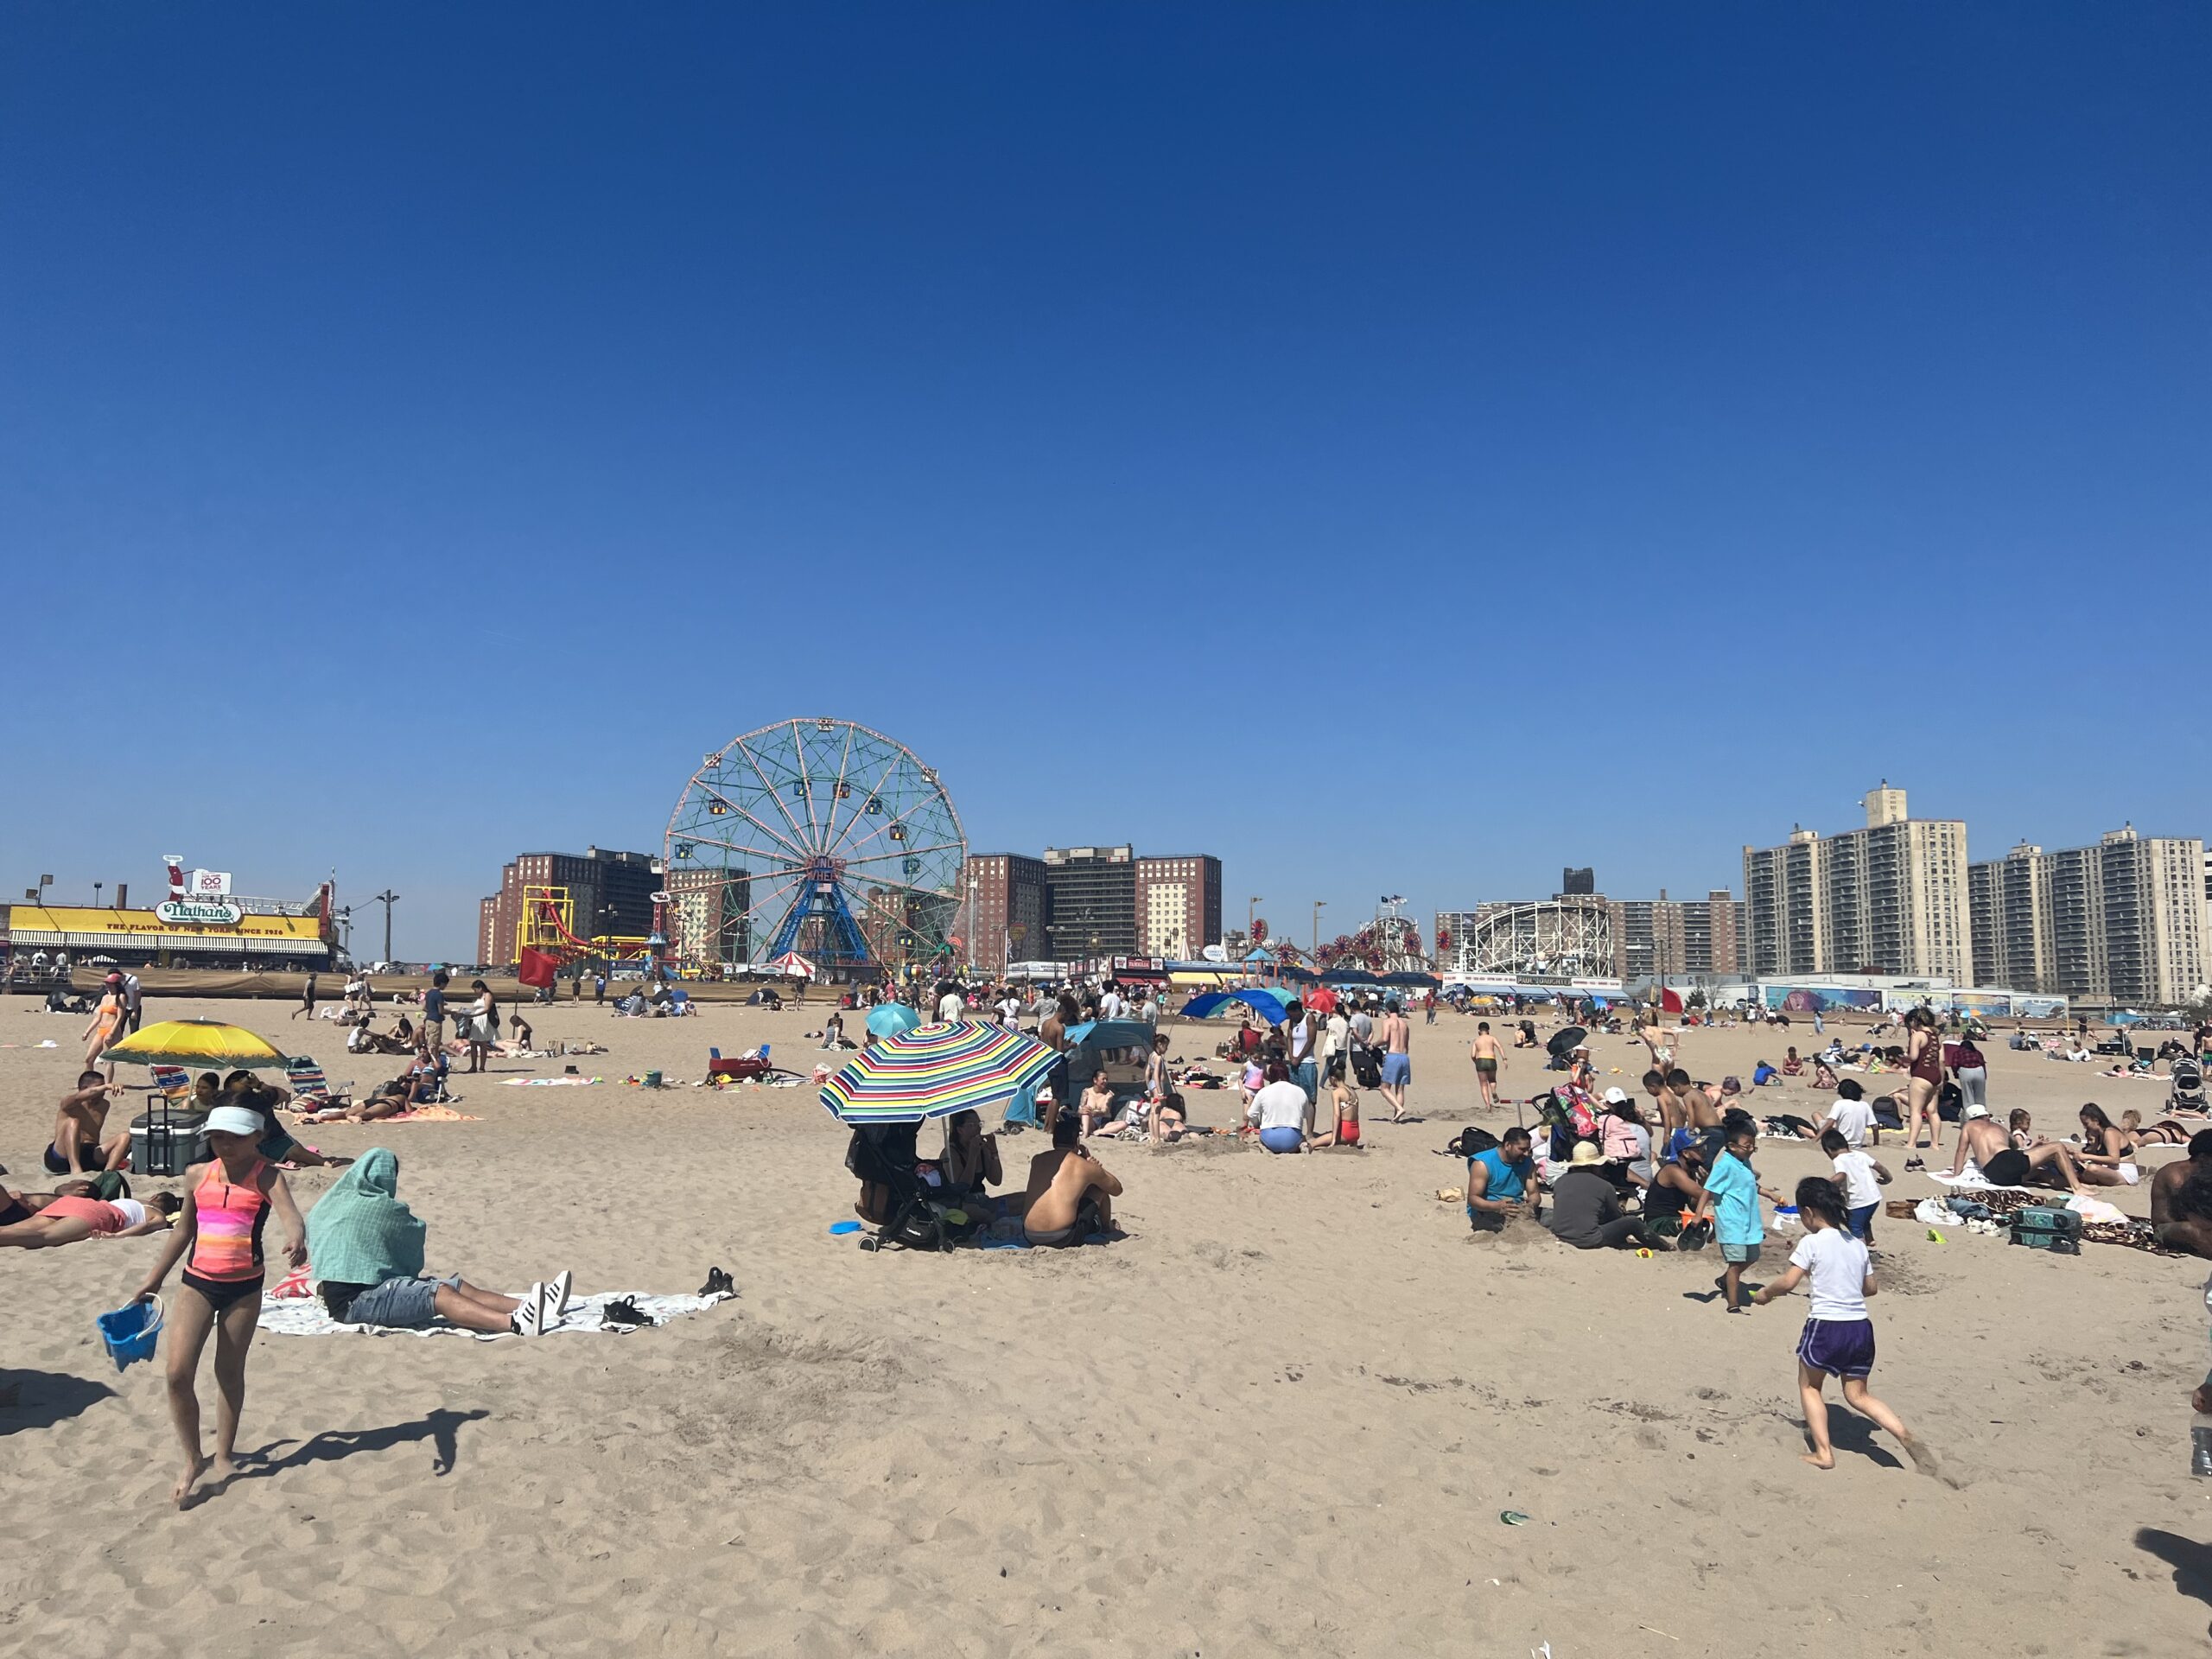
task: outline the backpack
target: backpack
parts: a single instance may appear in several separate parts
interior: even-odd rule
[[[1443,1154],[1471,1160],[1483,1152],[1495,1148],[1500,1144],[1497,1137],[1486,1130],[1476,1126],[1467,1126],[1441,1150]]]
[[[1356,1046],[1351,1053],[1352,1069],[1361,1087],[1371,1090],[1380,1089],[1381,1084],[1381,1062],[1378,1052],[1363,1046]]]

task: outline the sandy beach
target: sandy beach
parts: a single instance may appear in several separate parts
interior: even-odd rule
[[[1463,1178],[1435,1149],[1478,1114],[1464,1015],[1414,1028],[1414,1123],[1393,1127],[1370,1096],[1367,1151],[1279,1159],[1230,1143],[1097,1148],[1127,1185],[1122,1243],[1064,1252],[866,1254],[827,1230],[852,1211],[842,1131],[807,1089],[639,1090],[626,1076],[702,1077],[709,1044],[806,1056],[821,1011],[711,1007],[688,1021],[627,1021],[565,1003],[536,1020],[539,1039],[604,1041],[588,1089],[506,1087],[563,1061],[511,1062],[458,1084],[470,1122],[310,1128],[302,1138],[333,1154],[391,1147],[437,1268],[508,1288],[572,1268],[579,1290],[691,1291],[718,1265],[739,1285],[736,1301],[634,1336],[258,1338],[241,1444],[255,1459],[187,1514],[167,1502],[176,1459],[157,1365],[115,1372],[92,1319],[126,1299],[158,1240],[0,1253],[0,1442],[11,1478],[0,1633],[41,1654],[550,1654],[1368,1655],[1936,1655],[2152,1656],[2202,1651],[2212,1584],[2212,1491],[2187,1477],[2189,1397],[2206,1360],[2205,1263],[2094,1245],[2071,1259],[1883,1218],[1878,1392],[1942,1456],[1947,1478],[1923,1477],[1840,1410],[1834,1471],[1806,1467],[1791,1367],[1802,1298],[1730,1319],[1709,1300],[1715,1256],[1574,1252],[1533,1230],[1478,1241],[1436,1191]],[[10,1002],[0,1019],[0,1154],[13,1185],[44,1188],[37,1159],[84,1023]],[[1991,1103],[2063,1135],[2082,1100],[2154,1113],[2164,1089],[2012,1052],[1992,1044]],[[148,1014],[232,1018],[365,1085],[385,1071],[275,1002],[160,1002]],[[1783,1058],[1772,1032],[1693,1032],[1683,1060],[1701,1078]],[[1764,1142],[1759,1172],[1778,1188],[1827,1167],[1815,1147]],[[1598,1039],[1600,1080],[1635,1086],[1643,1052],[1626,1037]],[[1173,1024],[1176,1055],[1210,1054],[1217,1027]],[[1887,1136],[1897,1198],[1933,1192]],[[1796,1086],[1758,1091],[1762,1109],[1805,1111],[1816,1097]],[[1229,1123],[1236,1095],[1192,1094],[1197,1122]],[[1536,1056],[1507,1065],[1509,1096],[1537,1088]],[[1004,1143],[1014,1182],[1043,1136]],[[289,1177],[304,1207],[329,1180],[319,1169]]]

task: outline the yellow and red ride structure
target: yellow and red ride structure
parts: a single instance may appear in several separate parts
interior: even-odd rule
[[[523,953],[535,951],[564,966],[582,959],[613,962],[655,960],[666,945],[666,895],[655,894],[653,932],[648,936],[607,935],[582,936],[574,930],[575,906],[566,886],[524,885],[516,932],[518,958],[526,960]]]

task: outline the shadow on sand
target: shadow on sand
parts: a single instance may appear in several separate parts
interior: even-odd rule
[[[414,1442],[430,1441],[434,1448],[431,1472],[438,1477],[452,1471],[457,1462],[457,1428],[461,1424],[482,1420],[490,1414],[483,1408],[455,1413],[440,1407],[418,1420],[378,1428],[357,1431],[327,1431],[299,1444],[278,1440],[243,1464],[233,1481],[263,1478],[289,1469],[314,1464],[341,1461],[356,1454],[384,1451]]]
[[[115,1390],[102,1382],[67,1374],[0,1369],[0,1436],[48,1427],[77,1416],[99,1402],[115,1396]]]
[[[2139,1529],[2134,1538],[2135,1546],[2171,1567],[2173,1584],[2181,1593],[2212,1606],[2212,1547],[2159,1529]]]

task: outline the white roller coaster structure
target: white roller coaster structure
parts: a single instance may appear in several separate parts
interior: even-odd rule
[[[1602,898],[1568,895],[1540,901],[1487,903],[1469,912],[1441,912],[1437,918],[1439,931],[1448,943],[1439,950],[1440,965],[1447,972],[1542,976],[1551,978],[1611,976],[1616,970],[1611,906]]]

